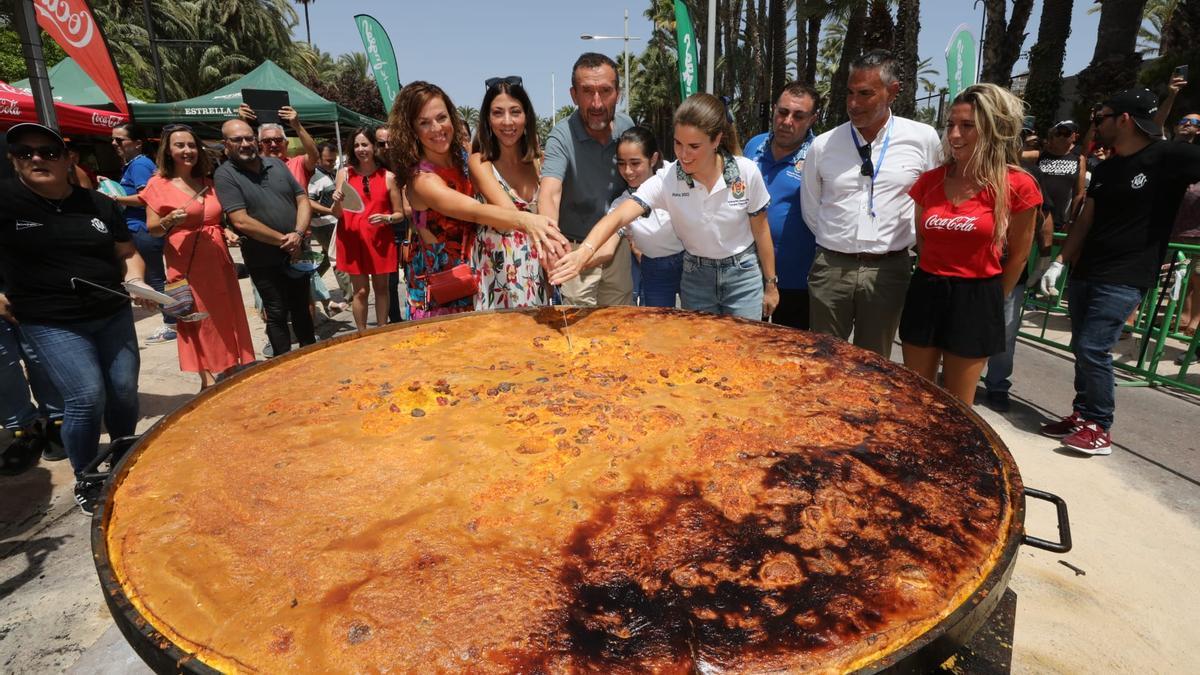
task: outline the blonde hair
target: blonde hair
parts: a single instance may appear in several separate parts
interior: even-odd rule
[[[706,134],[710,140],[721,134],[721,149],[734,156],[741,154],[737,133],[729,117],[726,105],[719,97],[706,93],[696,93],[686,99],[675,112],[674,121],[675,126],[683,125],[691,126]]]
[[[1002,250],[1006,240],[1010,214],[1008,173],[1010,169],[1025,171],[1020,166],[1021,133],[1026,105],[1007,89],[991,83],[983,83],[970,86],[955,97],[951,105],[968,104],[972,106],[978,140],[972,155],[960,169],[962,175],[972,179],[994,197],[994,244]],[[949,146],[948,133],[942,140],[946,166],[955,164]]]

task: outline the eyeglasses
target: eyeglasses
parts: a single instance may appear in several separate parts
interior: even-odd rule
[[[287,143],[286,138],[280,137],[272,137],[270,138],[260,139],[260,143],[274,145],[279,144],[283,144]]]
[[[857,147],[860,158],[862,162],[860,173],[863,176],[870,177],[874,177],[874,168],[871,156],[871,144],[865,143]]]
[[[243,136],[224,137],[224,141],[239,145],[249,143],[254,143],[256,140],[254,136],[250,135]]]
[[[1093,123],[1098,124],[1102,123],[1104,119],[1112,117],[1116,117],[1120,115],[1116,113],[1093,113],[1092,118]]]
[[[1179,126],[1191,126],[1200,127],[1200,119],[1190,118],[1182,118],[1178,123]]]
[[[9,149],[10,154],[17,159],[24,161],[29,161],[36,155],[45,160],[54,161],[60,159],[64,153],[64,147],[50,145],[42,146],[12,145]]]
[[[519,76],[511,75],[506,77],[492,77],[485,80],[485,89],[489,90],[502,83],[505,83],[511,86],[523,86],[523,79]]]
[[[111,141],[113,143],[120,145],[127,141],[132,141],[132,139],[126,138],[117,137],[113,137]]]

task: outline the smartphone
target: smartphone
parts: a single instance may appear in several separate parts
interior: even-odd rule
[[[1185,64],[1176,67],[1173,72],[1173,78],[1176,77],[1181,78],[1186,81],[1189,75],[1189,65]]]

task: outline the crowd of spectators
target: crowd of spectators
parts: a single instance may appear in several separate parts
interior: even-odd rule
[[[584,53],[573,66],[570,92],[577,110],[539,139],[534,108],[519,76],[488,78],[478,127],[472,135],[447,94],[434,83],[413,81],[396,98],[385,127],[355,129],[345,140],[317,143],[290,106],[277,111],[280,122],[253,126],[258,115],[245,105],[221,127],[222,153],[216,166],[195,129],[168,124],[156,137],[133,123],[114,128],[111,144],[123,163],[119,193],[111,197],[90,188],[104,181],[81,171],[66,138],[39,124],[17,124],[5,137],[16,176],[0,183],[0,386],[4,473],[18,473],[42,458],[71,461],[80,509],[90,514],[101,486],[85,474],[97,455],[102,423],[113,438],[135,432],[139,354],[130,299],[164,317],[147,343],[176,342],[181,370],[197,373],[201,389],[256,361],[238,276],[248,276],[266,327],[268,358],[314,343],[316,317],[350,311],[355,328],[471,311],[549,305],[644,304],[762,320],[834,335],[889,359],[898,335],[904,364],[971,405],[982,375],[988,405],[1007,412],[1017,330],[1028,287],[1058,293],[1067,267],[1076,393],[1071,414],[1042,428],[1079,453],[1109,454],[1114,416],[1112,351],[1127,321],[1157,280],[1169,238],[1200,242],[1200,113],[1184,114],[1168,143],[1161,124],[1184,80],[1173,78],[1167,102],[1140,88],[1116,94],[1094,110],[1086,135],[1071,119],[1050,124],[1044,143],[1030,128],[1019,98],[991,83],[970,86],[951,101],[944,131],[891,113],[901,86],[894,58],[878,49],[856,59],[849,69],[845,123],[818,135],[813,128],[824,102],[810,85],[792,81],[776,94],[769,131],[740,144],[726,100],[705,93],[688,97],[674,114],[672,161],[665,162],[655,135],[616,111],[620,88],[617,64],[602,54]],[[1184,330],[1200,325],[1200,282],[1184,305]],[[1054,232],[1067,233],[1061,252],[1051,259]],[[332,267],[339,298],[321,279]],[[301,150],[289,158],[289,128]]]

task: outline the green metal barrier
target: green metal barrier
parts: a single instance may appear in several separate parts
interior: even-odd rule
[[[1138,339],[1137,348],[1138,359],[1134,365],[1114,360],[1114,368],[1133,376],[1134,380],[1118,382],[1118,386],[1170,386],[1195,394],[1200,394],[1200,386],[1187,381],[1188,370],[1197,359],[1200,348],[1200,334],[1189,336],[1183,333],[1180,326],[1181,310],[1189,289],[1192,266],[1200,264],[1200,245],[1173,243],[1169,245],[1167,260],[1172,269],[1185,269],[1184,277],[1178,295],[1171,293],[1173,279],[1170,274],[1148,291],[1140,306],[1133,326],[1126,328]],[[1022,311],[1022,322],[1026,311],[1033,310],[1042,312],[1040,327],[1033,331],[1021,329],[1017,335],[1027,340],[1070,352],[1070,345],[1046,336],[1050,323],[1055,317],[1066,317],[1070,311],[1065,301],[1069,272],[1068,268],[1059,279],[1059,296],[1046,298],[1039,296],[1034,284],[1028,288]],[[1177,372],[1166,374],[1158,372],[1169,340],[1176,340],[1186,343],[1186,350]],[[1056,256],[1066,235],[1062,233],[1054,233],[1055,243],[1051,253],[1051,259]],[[1031,255],[1030,268],[1032,274],[1037,262]],[[1160,298],[1165,305],[1159,314]],[[1192,312],[1200,312],[1200,307],[1193,307]]]

